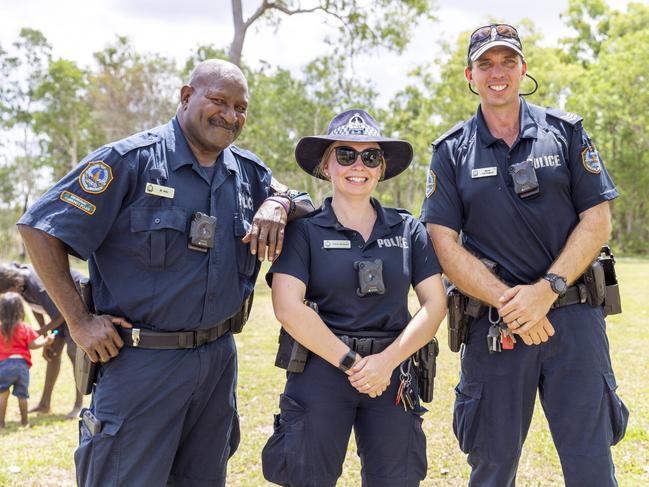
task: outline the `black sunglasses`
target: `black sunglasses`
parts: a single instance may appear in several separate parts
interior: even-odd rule
[[[343,166],[351,166],[356,160],[359,154],[364,165],[369,168],[375,168],[379,166],[383,160],[384,151],[379,148],[372,148],[366,149],[360,152],[350,147],[343,146],[335,147],[335,155],[338,163]]]

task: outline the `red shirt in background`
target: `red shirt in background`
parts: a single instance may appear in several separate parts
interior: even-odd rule
[[[8,344],[5,340],[1,332],[0,335],[0,361],[7,359],[10,355],[20,355],[27,363],[30,368],[32,364],[29,344],[39,336],[37,332],[27,324],[21,322],[15,325],[12,339]]]

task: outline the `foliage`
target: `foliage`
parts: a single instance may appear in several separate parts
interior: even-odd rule
[[[242,0],[234,0],[232,4],[233,12],[234,35],[229,51],[229,59],[236,64],[240,64],[244,41],[247,31],[255,22],[263,20],[277,29],[284,16],[320,13],[325,20],[334,21],[337,37],[329,40],[333,45],[345,46],[347,54],[352,56],[359,52],[366,52],[379,47],[398,52],[402,52],[410,39],[409,32],[422,19],[432,19],[435,5],[434,0],[313,0],[305,2],[298,0],[277,0],[273,2],[263,0],[247,20],[243,18]]]
[[[112,141],[166,122],[173,114],[175,110],[174,102],[178,101],[178,89],[180,85],[179,74],[173,61],[158,54],[141,54],[136,51],[127,38],[119,36],[114,43],[94,55],[99,68],[90,75],[89,102],[95,121],[101,130],[104,141]]]
[[[72,61],[61,59],[50,62],[47,72],[41,79],[33,94],[34,98],[42,108],[34,112],[34,130],[43,137],[42,164],[52,169],[55,180],[60,178],[76,165],[78,161],[96,145],[102,143],[87,98],[88,83],[87,72],[81,69]]]
[[[403,80],[403,88],[380,110],[373,79],[354,70],[354,54],[379,48],[401,53],[417,20],[434,15],[433,0],[376,1],[360,0],[263,1],[247,21],[279,29],[286,15],[301,13],[322,16],[330,27],[328,55],[311,60],[299,73],[265,63],[241,66],[249,82],[251,97],[247,124],[237,144],[258,154],[272,169],[279,180],[291,186],[308,190],[317,204],[329,190],[328,185],[305,175],[294,163],[294,147],[300,137],[324,132],[333,114],[353,106],[367,108],[381,124],[385,135],[407,139],[414,147],[414,161],[402,176],[379,185],[378,192],[383,202],[419,213],[431,154],[430,143],[460,121],[474,114],[479,100],[469,92],[464,76],[468,30],[455,39],[441,43],[441,54],[434,60],[417,65]],[[197,62],[211,57],[226,58],[226,48],[210,45],[197,46],[179,70],[173,61],[156,53],[139,53],[126,37],[118,37],[97,54],[93,66],[81,67],[66,59],[51,59],[51,47],[41,32],[24,28],[11,46],[0,46],[0,127],[3,131],[0,156],[0,204],[24,209],[37,194],[96,146],[164,122],[174,114],[179,87]],[[649,195],[645,190],[649,176],[647,156],[649,121],[646,108],[649,104],[647,41],[649,7],[641,3],[629,3],[626,12],[612,9],[602,0],[571,0],[562,18],[575,34],[552,47],[545,44],[541,30],[528,20],[518,25],[524,44],[529,74],[539,81],[539,90],[526,98],[533,104],[567,109],[583,116],[585,126],[599,150],[622,196],[614,202],[614,246],[627,252],[649,252],[645,242],[649,236]],[[522,90],[529,91],[534,85],[526,80]]]
[[[567,106],[585,117],[585,124],[617,186],[621,196],[614,204],[614,239],[622,250],[629,253],[646,252],[649,235],[649,201],[646,190],[649,184],[649,114],[646,108],[649,104],[649,53],[646,48],[649,42],[649,6],[638,4],[629,4],[629,14],[611,16],[602,37],[600,53],[596,61],[591,64],[579,81],[576,94],[568,99]]]

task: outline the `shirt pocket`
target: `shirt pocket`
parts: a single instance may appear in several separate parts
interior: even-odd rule
[[[145,269],[154,271],[171,270],[181,269],[187,250],[187,209],[179,207],[167,207],[161,208],[141,207],[131,209],[131,231],[134,238],[134,251],[138,256],[139,261]]]

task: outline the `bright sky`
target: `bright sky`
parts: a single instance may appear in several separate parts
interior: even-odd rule
[[[228,47],[233,34],[230,0],[13,0],[0,0],[2,27],[0,31],[0,45],[7,49],[16,38],[22,26],[41,30],[53,46],[55,56],[74,60],[83,66],[93,64],[92,53],[101,50],[118,35],[127,35],[138,50],[156,52],[175,58],[181,66],[195,47],[205,44]],[[382,105],[403,86],[405,72],[437,54],[439,41],[445,39],[453,41],[461,31],[470,30],[487,22],[490,17],[499,17],[514,25],[524,18],[531,18],[544,35],[547,44],[554,44],[558,38],[570,34],[558,15],[567,9],[568,0],[523,1],[517,0],[438,0],[437,22],[424,24],[418,27],[406,52],[401,55],[368,56],[358,60],[355,68],[366,77],[374,79]],[[254,65],[261,60],[290,69],[297,75],[306,63],[325,52],[326,46],[322,41],[329,29],[319,15],[285,17],[277,34],[271,28],[251,29],[247,35],[243,54],[244,62]],[[261,0],[244,0],[244,13],[246,17],[259,5]],[[608,0],[609,5],[623,10],[629,0]]]

